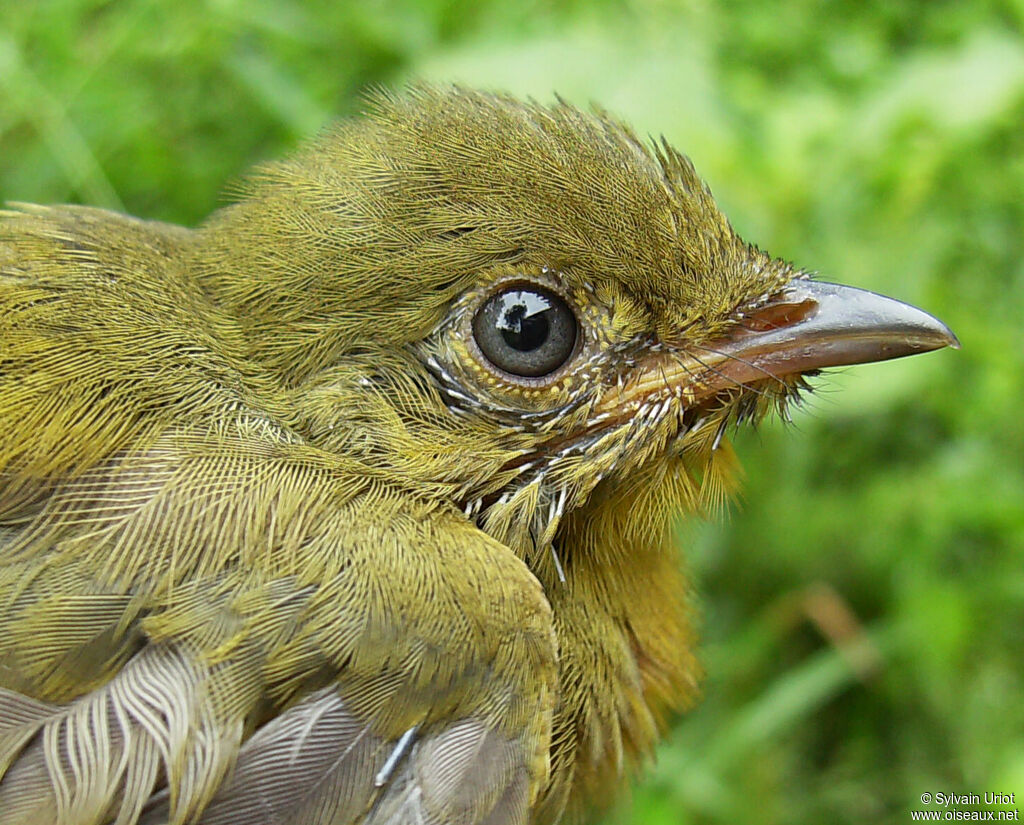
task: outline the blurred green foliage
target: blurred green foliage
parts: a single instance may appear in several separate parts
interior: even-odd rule
[[[364,2],[23,0],[0,5],[0,198],[43,202],[80,201],[192,225],[223,201],[223,186],[254,161],[278,155],[336,115],[357,112],[364,87],[427,78],[600,103],[653,134],[662,133],[692,156],[745,238],[835,279],[888,292],[939,314],[960,334],[964,349],[831,373],[793,428],[776,422],[736,438],[748,472],[745,496],[724,523],[682,524],[683,547],[700,593],[707,676],[705,701],[673,729],[652,773],[606,820],[615,823],[900,823],[925,792],[1024,792],[1024,7],[1020,0],[763,3],[759,0],[629,1],[368,0]]]

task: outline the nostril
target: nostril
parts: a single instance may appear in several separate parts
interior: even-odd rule
[[[784,301],[773,303],[745,316],[741,321],[743,328],[756,332],[763,332],[787,327],[811,317],[818,308],[818,303],[810,298],[798,302]]]

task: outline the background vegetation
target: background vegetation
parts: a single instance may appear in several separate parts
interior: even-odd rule
[[[787,428],[776,422],[737,439],[748,471],[745,498],[723,523],[680,526],[704,614],[706,700],[673,730],[651,775],[606,820],[615,823],[903,823],[923,792],[1015,792],[1024,801],[1024,50],[1022,0],[835,2],[588,0],[553,4],[532,0],[319,0],[315,2],[22,0],[0,4],[0,198],[48,202],[80,201],[193,225],[220,203],[223,184],[256,160],[278,155],[335,115],[356,112],[364,86],[421,77],[502,88],[548,100],[554,90],[581,104],[596,100],[653,134],[663,133],[691,155],[745,238],[834,279],[888,292],[939,314],[960,334],[964,349],[834,373],[821,381],[816,405]]]

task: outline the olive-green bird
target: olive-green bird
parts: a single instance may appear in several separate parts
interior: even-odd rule
[[[374,98],[365,118],[339,125],[287,160],[259,167],[234,203],[194,231],[84,207],[13,206],[0,222],[0,824],[272,825],[554,823],[606,798],[655,743],[664,719],[694,702],[699,679],[687,592],[671,543],[672,518],[716,506],[732,488],[736,464],[723,433],[799,399],[807,372],[956,345],[948,328],[919,309],[860,290],[823,283],[739,240],[687,159],[665,143],[650,146],[609,115],[458,89],[423,88]]]

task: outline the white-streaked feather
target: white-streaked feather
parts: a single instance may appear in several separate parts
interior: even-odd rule
[[[4,825],[55,823],[59,825],[89,825],[112,822],[116,825],[133,824],[162,777],[176,789],[175,821],[182,821],[204,803],[223,776],[231,752],[242,732],[217,723],[201,686],[208,673],[184,651],[169,645],[154,645],[143,649],[106,685],[63,707],[47,707],[4,690],[0,707],[13,709],[21,721],[17,726],[0,726],[0,752],[15,756],[0,784],[0,804]]]

